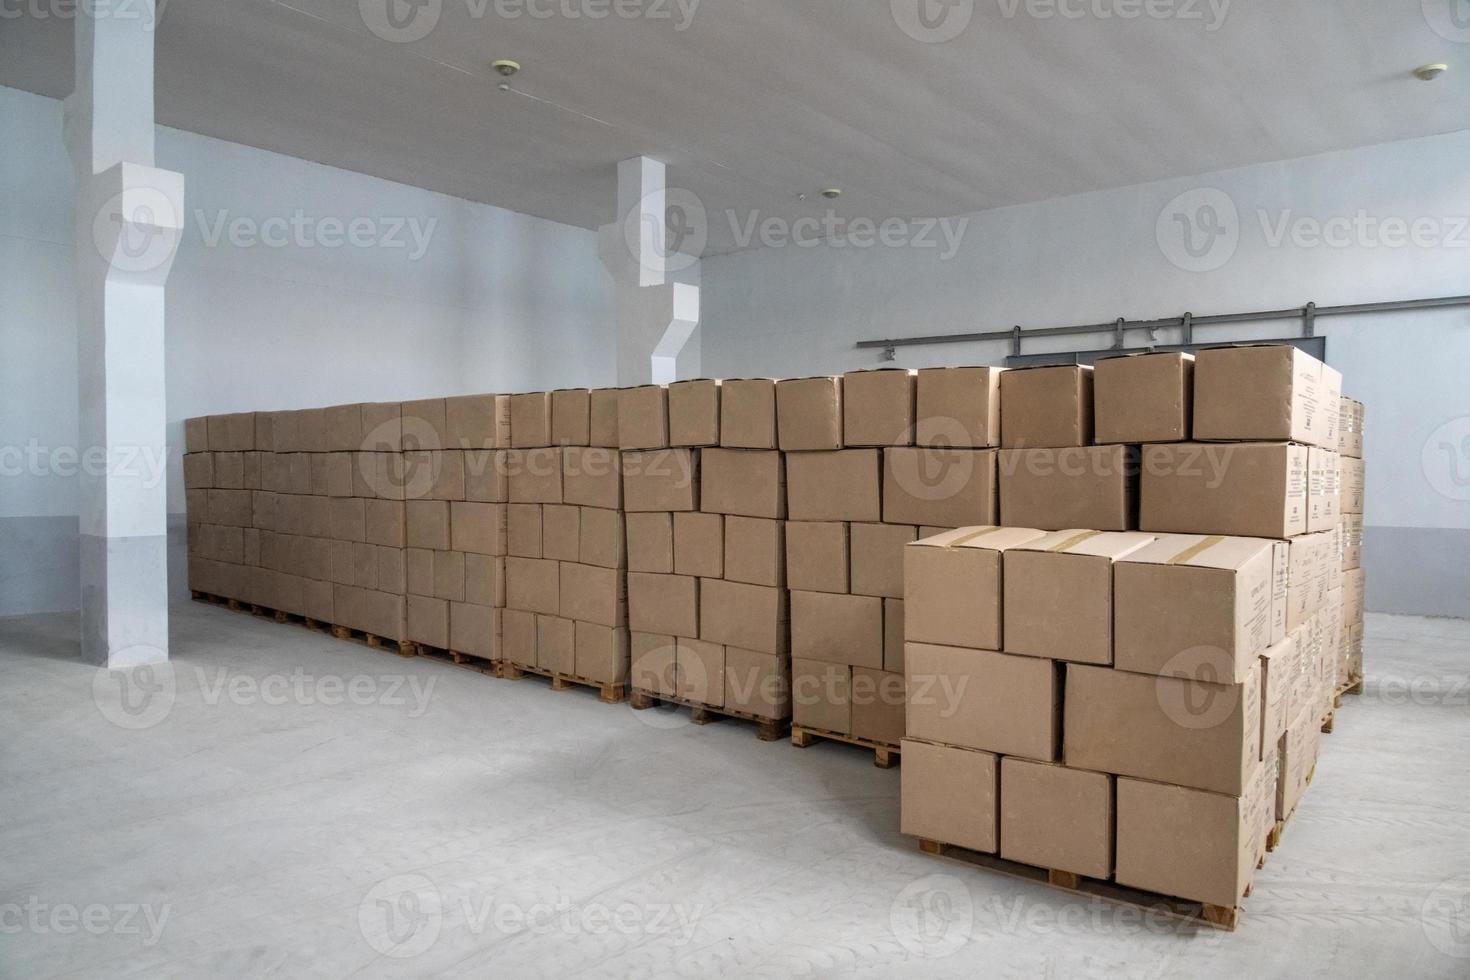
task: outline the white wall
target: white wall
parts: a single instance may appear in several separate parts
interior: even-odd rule
[[[612,284],[597,258],[596,233],[256,149],[159,127],[156,165],[186,175],[186,231],[168,286],[168,408],[171,443],[182,448],[182,419],[201,414],[487,392],[615,383]],[[76,482],[53,465],[32,476],[25,447],[74,447],[77,441],[75,324],[72,261],[72,169],[61,138],[61,103],[0,86],[0,128],[6,148],[0,162],[0,453],[0,613],[74,607],[74,556],[55,542],[77,513]],[[367,245],[323,246],[335,229],[320,219],[368,219]],[[245,233],[270,219],[288,222],[286,247],[272,247]],[[175,452],[170,469],[170,511],[183,512],[181,469]],[[421,254],[407,229],[409,221],[428,235]],[[299,237],[288,226],[298,212],[307,220]],[[228,231],[211,241],[222,211]],[[389,235],[400,219],[406,231]]]
[[[1092,194],[970,215],[957,251],[945,260],[941,248],[788,246],[709,257],[704,262],[703,370],[713,376],[784,376],[836,372],[881,364],[879,351],[854,349],[858,340],[1107,321],[1111,319],[1198,314],[1470,294],[1470,133],[1460,133]],[[1470,308],[1320,321],[1331,363],[1345,372],[1347,392],[1369,404],[1367,514],[1374,608],[1470,615],[1470,490],[1455,482],[1470,476]],[[1226,237],[1206,258],[1210,271],[1187,270],[1174,212],[1195,213],[1201,187],[1223,191],[1238,215],[1238,248],[1229,256]],[[1361,214],[1371,220],[1419,220],[1434,244],[1393,247],[1395,228],[1350,231],[1343,247],[1311,240],[1311,223]],[[1008,343],[900,348],[896,365],[1003,364]],[[1294,336],[1299,323],[1199,330],[1195,341]],[[1027,343],[1026,352],[1110,347],[1111,336]],[[1305,231],[1274,244],[1270,235],[1285,216]],[[1459,420],[1448,450],[1441,426]]]

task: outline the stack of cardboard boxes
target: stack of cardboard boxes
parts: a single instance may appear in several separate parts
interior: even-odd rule
[[[1338,687],[1360,693],[1363,676],[1363,640],[1365,575],[1361,566],[1365,475],[1363,451],[1364,404],[1344,396],[1340,402],[1338,437],[1341,503],[1339,555],[1344,578],[1342,655],[1338,671]]]

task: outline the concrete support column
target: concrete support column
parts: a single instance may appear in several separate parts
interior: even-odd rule
[[[183,226],[183,176],[154,168],[154,2],[142,0],[132,5],[82,5],[74,24],[76,89],[64,104],[65,138],[76,176],[75,255],[78,295],[78,338],[82,651],[86,662],[118,669],[164,661],[168,658],[166,485],[165,286]]]
[[[651,383],[666,384],[678,378],[681,364],[687,377],[699,373],[697,353],[687,347],[700,321],[700,262],[697,254],[703,250],[705,225],[703,205],[686,191],[667,188],[665,164],[644,156],[622,161],[618,174],[618,222],[601,228],[600,257],[615,282],[618,385],[625,386]]]

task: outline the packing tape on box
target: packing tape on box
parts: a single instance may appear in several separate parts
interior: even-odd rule
[[[1049,548],[1048,551],[1053,553],[1066,551],[1103,533],[1102,531],[1091,530],[1082,532],[1061,542],[1054,546]]]
[[[1200,542],[1185,549],[1168,561],[1170,565],[1185,563],[1190,561],[1206,550],[1224,541],[1226,536],[1220,535],[1210,535]]]
[[[944,547],[950,549],[957,547],[981,537],[1004,529],[997,526],[987,526],[972,533],[965,535],[945,544]]]

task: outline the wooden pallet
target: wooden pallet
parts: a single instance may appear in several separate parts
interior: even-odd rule
[[[191,593],[194,600],[213,605],[219,605],[237,612],[247,612],[257,617],[271,619],[278,623],[284,624],[289,623],[299,625],[314,631],[328,629],[330,625],[303,615],[257,604],[201,592],[195,591]]]
[[[1284,819],[1276,821],[1267,838],[1267,852],[1273,852],[1279,847],[1287,825],[1296,811],[1291,812]],[[1315,777],[1315,766],[1306,776],[1306,783],[1309,788]]]
[[[1335,711],[1329,711],[1321,721],[1320,729],[1323,734],[1333,734],[1335,727]]]
[[[412,657],[416,655],[412,650],[413,644],[341,625],[334,624],[330,626],[330,634],[337,639],[351,640],[363,643],[372,649],[382,649],[403,657]]]
[[[401,646],[406,656],[413,656],[439,660],[462,668],[489,676],[498,677],[497,662],[491,659],[422,643],[415,641],[405,641]]]
[[[597,691],[602,702],[612,704],[622,703],[627,697],[627,689],[625,683],[594,680],[571,674],[522,665],[506,660],[497,661],[498,676],[503,679],[516,680],[524,679],[528,675],[550,678],[552,690],[566,690],[576,687],[590,688]]]
[[[659,694],[644,690],[631,689],[631,708],[638,710],[645,710],[653,708],[660,704],[672,704],[687,707],[691,710],[691,721],[697,725],[706,725],[724,718],[732,718],[749,722],[756,726],[757,736],[763,741],[776,741],[784,738],[790,723],[789,719],[774,719],[736,710],[709,705],[686,699]]]
[[[1351,680],[1336,691],[1334,702],[1335,707],[1341,707],[1343,697],[1348,696],[1358,696],[1362,695],[1364,682],[1362,676]]]
[[[791,743],[799,748],[806,748],[818,741],[823,740],[845,743],[872,750],[874,754],[874,765],[882,769],[889,769],[899,761],[900,747],[896,744],[880,742],[853,735],[832,732],[793,724],[791,732]]]
[[[1241,912],[1239,907],[1225,907],[1162,895],[1068,872],[1034,866],[928,839],[918,838],[920,851],[1013,877],[1044,884],[1076,894],[1163,913],[1173,918],[1207,927],[1230,931],[1236,930]]]

